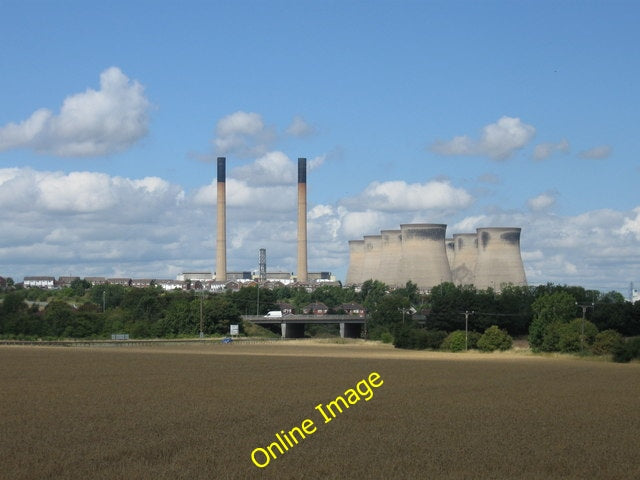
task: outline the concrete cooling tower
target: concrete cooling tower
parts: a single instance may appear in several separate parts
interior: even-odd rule
[[[478,253],[475,274],[475,286],[479,289],[493,288],[500,291],[502,285],[510,283],[519,286],[527,285],[520,249],[520,240],[521,228],[507,227],[477,228]]]
[[[381,237],[380,266],[378,276],[376,279],[392,287],[400,287],[404,286],[406,282],[399,282],[399,273],[402,250],[402,243],[401,230],[381,230]]]
[[[348,242],[349,248],[349,265],[346,278],[346,285],[355,285],[363,283],[362,274],[364,258],[364,240],[351,240]]]
[[[451,269],[453,268],[453,264],[455,253],[455,242],[453,238],[446,238],[445,240],[445,244],[448,262]]]
[[[377,279],[379,274],[380,262],[380,258],[382,239],[381,235],[368,235],[363,237],[364,239],[364,253],[362,273],[362,282],[372,279]]]
[[[419,289],[426,290],[443,282],[451,282],[452,278],[445,247],[446,224],[402,224],[401,229],[402,242],[401,277],[398,282],[403,284],[410,280],[417,285]]]
[[[478,254],[477,241],[477,233],[465,233],[463,234],[454,234],[453,236],[455,247],[452,271],[453,282],[457,285],[471,285],[475,284],[475,272]]]

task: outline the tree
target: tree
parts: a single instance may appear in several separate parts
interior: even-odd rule
[[[540,349],[543,344],[546,331],[549,326],[556,322],[565,323],[570,319],[575,317],[576,309],[576,303],[574,297],[566,292],[558,291],[560,292],[546,293],[536,299],[531,306],[534,317],[529,329],[529,343],[534,350]]]
[[[477,343],[478,350],[489,352],[496,350],[509,350],[512,346],[513,340],[506,330],[501,330],[498,326],[494,325],[485,330],[484,334],[479,339]]]

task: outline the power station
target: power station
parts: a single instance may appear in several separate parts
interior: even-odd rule
[[[362,240],[349,240],[349,262],[346,285],[359,285],[369,279],[378,280],[392,287],[401,287],[411,280],[421,290],[426,291],[443,282],[453,282],[458,285],[472,285],[480,289],[493,288],[499,291],[504,284],[527,285],[520,249],[520,227],[492,227],[478,228],[475,233],[454,234],[450,239],[446,237],[446,224],[415,223],[400,225],[400,229],[384,230],[375,235],[365,235]],[[297,282],[306,283],[313,279],[324,279],[330,276],[327,272],[321,272],[320,276],[307,272],[307,158],[298,158],[297,237]],[[226,251],[226,157],[218,157],[217,162],[217,207],[216,282],[226,282],[228,278]],[[264,282],[267,278],[265,249],[260,249],[258,280]]]

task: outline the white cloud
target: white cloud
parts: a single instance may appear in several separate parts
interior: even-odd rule
[[[564,153],[568,153],[570,149],[569,142],[565,139],[564,139],[557,143],[543,143],[539,144],[534,148],[533,157],[536,160],[543,160],[548,158],[552,155],[557,152]]]
[[[307,165],[310,171],[318,168],[323,165],[326,159],[326,155],[320,155],[322,156],[317,156],[309,160]]]
[[[522,122],[519,118],[503,116],[495,123],[486,125],[483,129],[479,140],[474,140],[466,135],[454,137],[451,141],[438,141],[431,145],[431,150],[442,155],[483,155],[495,160],[504,160],[509,158],[517,151],[529,143],[535,134],[535,128]]]
[[[307,123],[301,116],[295,116],[292,121],[292,122],[286,130],[286,133],[291,136],[298,137],[304,137],[309,136],[315,133],[315,128]]]
[[[349,206],[358,206],[385,211],[439,210],[452,211],[467,208],[473,201],[471,195],[461,188],[456,188],[446,181],[430,181],[426,183],[417,183],[409,184],[403,181],[390,181],[386,182],[374,182],[368,185],[361,195],[344,203]]]
[[[631,235],[635,236],[636,240],[640,241],[640,207],[636,207],[632,212],[633,216],[624,218],[623,225],[618,229],[616,233],[620,235]]]
[[[549,208],[555,204],[557,194],[554,192],[546,192],[532,198],[527,201],[527,205],[531,211],[538,211],[545,210]]]
[[[275,151],[268,153],[249,164],[235,168],[230,174],[235,178],[240,178],[249,183],[257,185],[291,185],[297,183],[297,166],[282,152]]]
[[[612,148],[608,145],[600,145],[580,152],[580,157],[586,159],[604,159],[609,157],[612,152]]]
[[[148,115],[150,104],[145,96],[143,87],[136,81],[132,81],[116,67],[111,67],[100,74],[100,90],[87,89],[85,92],[72,95],[65,99],[58,115],[47,109],[38,109],[27,119],[19,123],[10,123],[0,128],[0,151],[18,148],[29,148],[39,153],[67,157],[87,157],[105,155],[125,150],[147,134],[149,120]]]
[[[251,112],[238,111],[219,120],[216,126],[216,136],[213,142],[217,153],[221,155],[232,154],[243,158],[258,157],[266,154],[276,137],[275,132],[264,124],[261,115]]]

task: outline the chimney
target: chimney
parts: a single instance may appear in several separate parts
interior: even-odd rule
[[[222,282],[226,282],[226,274],[227,273],[226,258],[226,175],[225,171],[226,157],[217,157],[217,239],[216,262],[216,281]]]
[[[306,188],[306,158],[298,158],[298,257],[297,278],[298,282],[306,283],[308,281],[307,260],[307,211]]]

